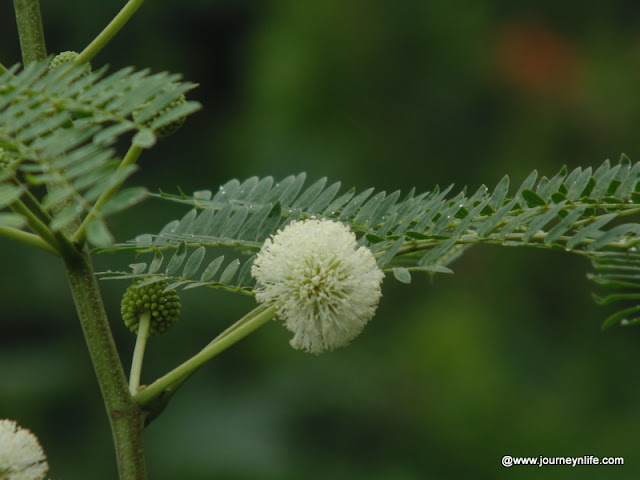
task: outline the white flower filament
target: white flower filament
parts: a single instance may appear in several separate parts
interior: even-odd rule
[[[368,248],[357,246],[355,235],[342,223],[326,220],[309,219],[304,221],[295,221],[266,241],[254,262],[252,273],[259,283],[255,296],[259,302],[279,306],[278,315],[294,335],[291,343],[294,348],[304,349],[314,354],[346,345],[359,334],[374,314],[381,295],[380,285],[384,275],[377,265],[374,256]]]

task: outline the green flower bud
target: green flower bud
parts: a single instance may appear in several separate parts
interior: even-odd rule
[[[151,313],[150,330],[151,335],[163,333],[177,322],[180,314],[180,299],[175,290],[164,291],[168,286],[167,281],[160,281],[144,286],[138,286],[148,279],[140,279],[128,288],[123,297],[121,305],[121,313],[125,324],[132,332],[137,333],[140,317],[143,313],[147,312]]]
[[[77,52],[71,51],[65,51],[55,56],[51,61],[48,68],[52,71],[70,63],[74,61],[79,55]],[[91,115],[91,114],[81,110],[74,110],[70,112],[73,114],[74,119],[86,118]],[[91,73],[91,67],[90,63],[85,63],[83,67],[84,71],[77,78],[81,78]],[[71,120],[62,125],[63,128],[70,128],[74,125]]]
[[[185,117],[181,117],[155,130],[154,132],[157,137],[165,137],[173,134],[178,131],[185,121]],[[187,102],[183,93],[177,98],[171,102],[154,116],[144,122],[145,126],[150,127],[155,120],[163,115],[167,114],[171,110]],[[145,103],[131,113],[135,122],[140,113],[149,103]]]
[[[58,68],[70,62],[73,62],[80,55],[76,52],[72,51],[65,51],[55,56],[51,61],[49,65],[49,69],[50,71]],[[91,67],[89,63],[85,63],[85,72],[81,76],[88,75],[91,71]]]

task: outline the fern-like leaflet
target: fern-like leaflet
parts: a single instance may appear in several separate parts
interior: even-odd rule
[[[335,219],[347,223],[358,236],[360,245],[365,245],[373,251],[380,267],[393,273],[400,282],[410,283],[412,271],[451,272],[446,266],[472,244],[482,243],[543,248],[559,248],[591,258],[599,266],[608,254],[623,258],[640,242],[640,224],[619,222],[626,217],[640,211],[640,166],[623,157],[614,167],[607,160],[595,171],[578,168],[569,174],[564,166],[554,177],[537,179],[536,171],[528,176],[513,196],[509,196],[509,177],[505,176],[491,193],[484,185],[468,197],[464,190],[451,198],[447,198],[452,186],[442,191],[437,187],[432,191],[417,195],[412,191],[400,201],[401,192],[385,193],[368,189],[357,194],[354,188],[343,193],[339,182],[329,185],[325,177],[303,189],[307,175],[290,176],[279,182],[270,177],[262,178],[252,177],[244,181],[232,180],[221,186],[217,192],[199,191],[190,196],[158,194],[162,198],[192,207],[182,218],[170,222],[157,234],[144,234],[132,241],[116,246],[114,250],[130,250],[154,256],[150,262],[133,264],[133,272],[106,272],[106,278],[131,278],[148,277],[148,282],[167,280],[175,287],[192,288],[203,286],[252,293],[253,282],[250,273],[253,257],[266,238],[292,221],[312,217]]]
[[[137,148],[151,148],[156,142],[154,130],[198,109],[198,102],[187,102],[169,111],[163,111],[165,106],[196,85],[178,82],[180,76],[163,73],[152,75],[147,71],[136,72],[130,67],[106,76],[106,67],[88,75],[84,66],[48,70],[48,61],[30,64],[21,70],[16,66],[0,76],[0,208],[10,207],[38,186],[47,185],[49,192],[42,198],[40,218],[52,231],[61,231],[75,222],[80,222],[94,206],[96,200],[105,192],[122,184],[136,169],[135,165],[121,166],[113,147],[115,140],[126,132],[135,131],[132,142]],[[87,238],[97,245],[110,244],[110,235],[104,221],[106,216],[129,207],[143,199],[148,192],[140,187],[121,191],[98,209],[91,211],[94,218],[87,228]],[[5,213],[0,216],[0,227],[23,228],[27,223],[19,213]],[[134,109],[140,109],[135,121],[132,117]]]

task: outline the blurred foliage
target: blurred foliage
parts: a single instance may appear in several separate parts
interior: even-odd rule
[[[321,2],[199,0],[146,2],[136,17],[93,62],[179,72],[201,86],[191,95],[205,106],[184,128],[141,159],[142,170],[130,183],[168,191],[213,188],[232,177],[273,175],[280,178],[300,171],[363,188],[427,190],[435,184],[494,185],[508,172],[516,183],[534,168],[550,176],[562,166],[594,166],[625,151],[634,161],[640,157],[636,128],[640,119],[640,6],[631,0],[603,2],[411,1],[328,0]],[[346,349],[316,357],[291,350],[286,330],[272,324],[230,349],[192,378],[147,432],[150,479],[367,479],[532,478],[629,479],[640,475],[636,459],[640,388],[636,379],[638,330],[617,328],[603,333],[598,329],[608,310],[593,305],[586,279],[587,261],[557,253],[479,246],[453,265],[456,274],[406,286],[387,278],[380,311],[361,337]],[[0,417],[13,418],[39,435],[50,458],[53,479],[114,478],[115,468],[108,426],[60,266],[52,258],[1,240]],[[184,293],[182,321],[171,334],[151,341],[143,375],[149,381],[187,357],[253,305],[252,300],[208,291]],[[49,52],[80,49],[92,39],[125,2],[41,1]],[[126,240],[143,231],[155,231],[182,210],[151,201],[110,222],[117,239]],[[504,456],[625,456],[625,467],[501,467]],[[119,282],[103,282],[103,291],[124,361],[128,364],[135,341],[118,319],[119,298],[126,286]],[[0,3],[0,61],[7,66],[20,61],[10,1]],[[118,268],[121,256],[98,256],[97,269]]]

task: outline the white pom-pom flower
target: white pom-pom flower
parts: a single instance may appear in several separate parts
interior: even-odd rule
[[[19,427],[15,421],[4,419],[0,421],[0,480],[42,480],[48,472],[49,467],[43,450],[36,436],[27,429]]]
[[[251,270],[252,275],[257,281],[256,298],[260,303],[278,306],[277,314],[285,323],[285,327],[295,334],[290,342],[293,347],[313,353],[319,353],[346,345],[359,334],[374,314],[381,296],[381,283],[384,276],[370,250],[362,246],[358,248],[355,235],[343,223],[327,220],[310,219],[302,221],[294,221],[274,236],[267,239],[256,257]]]

